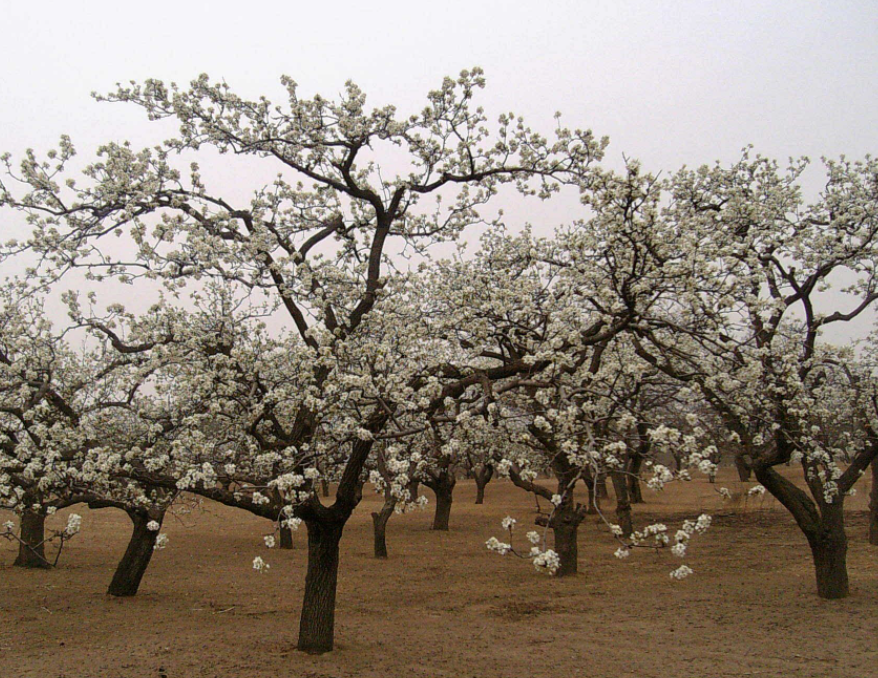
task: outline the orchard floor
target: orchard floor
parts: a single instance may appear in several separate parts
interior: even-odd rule
[[[533,498],[502,481],[489,484],[486,505],[474,506],[474,485],[461,481],[456,488],[450,533],[430,532],[430,513],[417,512],[391,518],[388,535],[390,560],[373,560],[370,513],[379,499],[369,493],[347,527],[343,542],[336,625],[337,650],[319,657],[294,651],[304,576],[304,530],[295,536],[295,551],[266,550],[261,544],[266,522],[213,503],[165,523],[170,545],[157,553],[135,599],[114,599],[103,594],[130,532],[126,516],[116,511],[77,509],[83,516],[83,533],[69,544],[56,571],[24,571],[12,567],[13,546],[0,544],[0,678],[199,678],[320,678],[339,677],[426,678],[509,677],[708,678],[732,676],[864,678],[878,675],[878,549],[865,541],[868,475],[849,504],[851,598],[827,602],[816,597],[808,546],[788,515],[771,501],[750,500],[746,506],[724,504],[704,479],[645,496],[648,504],[636,507],[637,524],[659,517],[673,529],[681,517],[703,511],[714,514],[714,527],[692,545],[687,562],[697,574],[679,583],[667,575],[679,562],[667,553],[638,552],[625,561],[616,560],[608,532],[590,519],[580,530],[579,576],[557,580],[537,573],[529,563],[487,552],[483,543],[491,536],[504,537],[498,523],[508,513],[520,521],[519,543],[533,518]],[[255,554],[265,558],[272,570],[261,576],[250,568]],[[716,485],[742,490],[727,470]]]

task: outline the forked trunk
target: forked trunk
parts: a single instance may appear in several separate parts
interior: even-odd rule
[[[492,465],[487,465],[474,471],[474,477],[477,490],[475,504],[479,505],[484,504],[485,490],[486,486],[490,481],[493,475],[494,470]]]
[[[291,527],[281,526],[279,530],[279,548],[285,550],[291,550],[294,548],[293,539],[293,533]]]
[[[119,597],[135,596],[152,557],[159,530],[150,530],[147,526],[153,520],[158,523],[160,528],[165,512],[153,512],[152,517],[148,512],[132,510],[127,512],[133,524],[133,531],[126,551],[118,565],[108,589],[107,594]]]
[[[51,565],[45,557],[45,515],[41,513],[25,510],[21,516],[20,525],[20,539],[18,555],[13,566],[37,569],[50,569]]]
[[[339,560],[339,544],[344,526],[344,522],[339,520],[305,520],[308,536],[308,561],[297,649],[310,654],[321,654],[332,650],[334,642],[334,628],[335,606]]]
[[[388,497],[379,512],[372,512],[374,539],[374,557],[380,559],[386,559],[388,556],[386,541],[386,527],[389,520],[393,513],[396,501]]]

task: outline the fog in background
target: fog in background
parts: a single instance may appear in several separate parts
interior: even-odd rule
[[[70,134],[84,164],[102,142],[130,140],[135,147],[155,144],[174,133],[174,125],[149,123],[138,107],[94,102],[89,93],[111,91],[116,83],[153,78],[185,84],[202,72],[228,82],[234,92],[252,99],[264,94],[279,104],[285,96],[278,77],[286,73],[298,82],[300,97],[335,97],[350,78],[365,91],[372,106],[395,104],[404,116],[419,111],[443,77],[477,65],[485,69],[488,83],[478,100],[494,119],[503,110],[521,114],[532,127],[550,134],[558,110],[566,126],[588,128],[611,139],[606,164],[619,167],[624,155],[640,160],[653,173],[717,161],[734,162],[745,145],[783,162],[792,156],[862,157],[878,148],[878,2],[838,2],[467,2],[255,2],[29,2],[1,0],[0,9],[0,150],[19,156],[28,146],[44,152],[63,134]],[[504,206],[510,227],[532,221],[540,234],[581,216],[574,195],[548,205],[517,201]],[[213,192],[245,196],[279,169],[228,168],[226,156],[200,159]],[[21,215],[0,212],[0,240],[22,235]],[[806,194],[815,195],[821,186],[820,162],[805,178]],[[0,278],[17,273],[8,262],[0,267]]]

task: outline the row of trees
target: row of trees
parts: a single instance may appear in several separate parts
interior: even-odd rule
[[[137,591],[168,507],[184,491],[271,519],[284,541],[301,520],[308,531],[308,561],[298,647],[311,653],[332,650],[340,539],[370,477],[385,494],[384,509],[374,514],[377,556],[386,555],[386,520],[415,501],[419,482],[436,492],[435,528],[447,529],[457,466],[467,463],[483,487],[494,472],[547,502],[527,555],[539,568],[562,576],[576,572],[577,529],[591,504],[578,504],[573,493],[581,481],[593,496],[602,480],[611,479],[618,498],[614,525],[621,557],[637,546],[668,547],[678,557],[709,520],[687,521],[672,539],[664,525],[635,530],[630,511],[642,478],[655,489],[698,470],[712,475],[721,449],[733,449],[741,471],[750,472],[791,512],[811,547],[821,597],[848,596],[843,500],[878,453],[874,341],[837,346],[824,342],[825,327],[864,324],[877,297],[878,166],[873,160],[826,162],[826,183],[816,202],[806,203],[798,186],[806,161],[785,168],[746,151],[735,165],[685,169],[660,180],[631,160],[621,173],[600,166],[607,142],[586,131],[558,127],[549,141],[509,113],[492,125],[471,100],[484,83],[478,68],[430,93],[424,111],[404,119],[390,106],[367,112],[363,92],[350,83],[339,100],[302,99],[287,78],[285,105],[245,100],[203,75],[186,90],[152,81],[120,88],[103,99],[140,106],[151,120],[174,119],[180,132],[160,147],[139,151],[111,142],[82,170],[73,173],[74,147],[66,138],[43,159],[29,151],[0,183],[0,205],[5,206],[2,262],[28,272],[3,288],[0,350],[0,503],[21,513],[21,540],[37,563],[45,514],[72,503],[124,509],[134,523],[132,542],[110,588],[123,595]],[[542,239],[527,229],[515,236],[482,214],[486,205],[507,188],[543,199],[571,190],[581,199],[579,219]],[[210,190],[195,162],[185,174],[175,166],[210,149],[272,165],[279,174],[242,204]],[[157,303],[137,313],[99,297],[72,291],[83,274],[89,281],[120,281]],[[461,240],[477,226],[482,233],[479,251],[435,260],[432,246]],[[48,323],[41,299],[60,290],[70,321]],[[778,472],[777,466],[796,462],[803,467],[806,491]],[[321,502],[319,488],[329,477],[338,483],[333,503]],[[535,478],[549,468],[556,484],[550,487]],[[512,545],[493,540],[493,549],[512,553]]]

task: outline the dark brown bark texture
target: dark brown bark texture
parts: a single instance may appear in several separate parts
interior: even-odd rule
[[[844,518],[844,495],[837,496],[833,503],[821,503],[820,509],[804,491],[782,476],[770,466],[758,466],[753,469],[758,481],[790,511],[809,543],[814,563],[818,596],[827,599],[841,599],[850,595],[846,562],[847,546]]]
[[[735,456],[735,465],[738,472],[740,482],[749,482],[752,474],[752,471],[740,455]]]
[[[45,514],[28,510],[25,510],[21,516],[20,525],[20,541],[18,554],[13,566],[35,569],[48,569],[52,566],[47,560],[45,554]]]
[[[147,528],[151,521],[155,521],[161,526],[164,516],[164,511],[148,511],[144,509],[132,509],[126,511],[133,524],[132,534],[126,551],[118,564],[107,593],[117,597],[130,597],[136,594],[153,555],[156,541],[160,530],[151,530]]]
[[[423,482],[435,493],[436,503],[434,517],[431,529],[439,531],[448,531],[450,523],[450,516],[453,499],[453,490],[457,480],[451,472],[443,472],[436,477]]]
[[[617,521],[625,536],[632,534],[633,530],[632,508],[629,494],[629,490],[626,476],[620,473],[613,473],[611,476],[616,496],[616,515]]]
[[[335,607],[339,558],[339,544],[347,517],[336,520],[326,518],[319,520],[305,520],[308,536],[308,560],[304,595],[297,648],[301,651],[312,654],[319,654],[332,651],[334,644],[334,629]]]
[[[485,492],[486,485],[489,483],[493,476],[494,468],[492,464],[487,464],[479,468],[474,469],[473,473],[477,490],[475,504],[479,505],[484,504]]]
[[[587,513],[581,505],[563,504],[557,507],[551,516],[539,516],[536,521],[537,525],[547,526],[552,529],[554,541],[554,549],[559,559],[559,567],[555,573],[555,577],[563,577],[575,575],[578,571],[578,528]]]
[[[285,550],[291,550],[294,548],[292,528],[281,526],[279,529],[279,548]]]
[[[386,541],[386,527],[389,520],[393,513],[396,502],[390,497],[386,497],[384,504],[379,512],[372,512],[371,515],[373,522],[374,544],[374,557],[380,559],[384,559],[388,558],[388,553]]]

